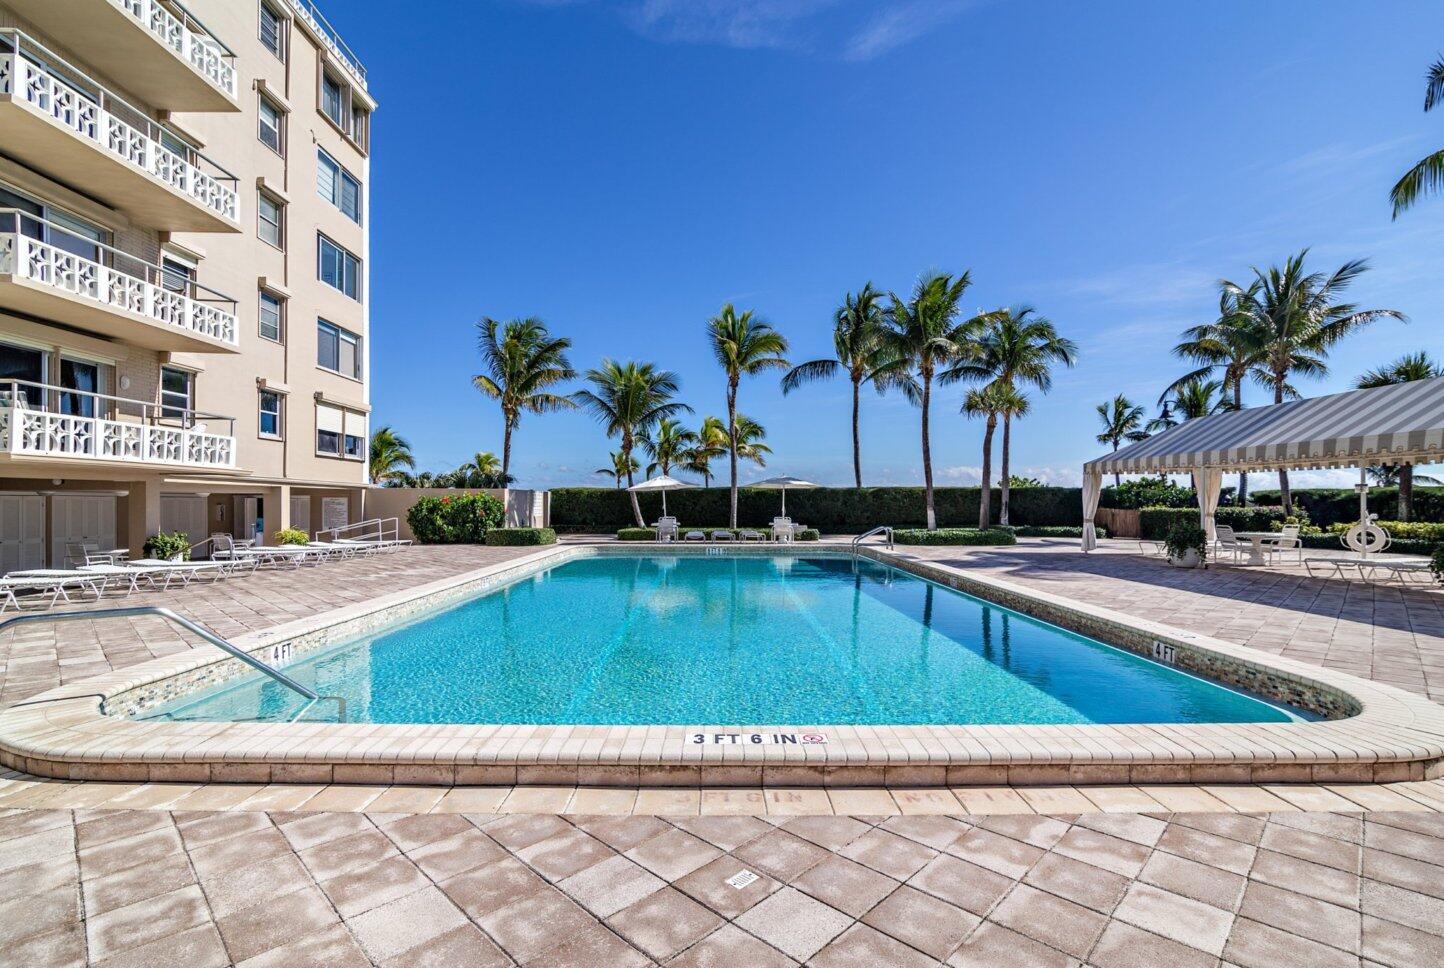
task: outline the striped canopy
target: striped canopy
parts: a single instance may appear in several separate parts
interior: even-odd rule
[[[1354,391],[1197,418],[1085,464],[1085,471],[1097,474],[1184,471],[1203,467],[1232,471],[1344,467],[1389,464],[1435,463],[1444,460],[1444,381],[1444,377],[1385,387]]]

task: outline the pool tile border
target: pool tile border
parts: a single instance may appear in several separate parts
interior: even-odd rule
[[[1308,723],[1033,726],[585,726],[206,723],[131,720],[120,715],[245,672],[241,663],[201,648],[41,693],[0,713],[0,764],[54,778],[130,781],[499,785],[820,787],[1277,782],[1390,782],[1444,776],[1444,708],[1399,689],[1154,623],[899,552],[868,547],[862,555],[1132,651],[1150,655],[1156,643],[1171,649],[1177,666],[1315,710],[1334,718]],[[518,559],[240,637],[235,644],[263,657],[282,642],[301,655],[452,603],[559,563],[593,555],[702,555],[705,546],[561,545]],[[825,731],[827,745],[694,746],[686,738],[694,732],[743,732],[749,729]],[[729,554],[797,556],[840,553],[836,546],[731,546]]]

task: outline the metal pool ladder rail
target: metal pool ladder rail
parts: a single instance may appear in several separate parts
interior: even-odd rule
[[[307,704],[288,721],[295,722],[320,701],[333,701],[337,704],[339,721],[346,722],[346,700],[340,696],[322,696],[271,666],[258,659],[204,627],[164,607],[147,605],[94,610],[53,613],[43,613],[15,616],[0,622],[0,632],[14,625],[41,622],[58,622],[146,616],[158,616],[189,630],[206,641],[307,699]]]
[[[851,543],[852,556],[856,557],[861,544],[865,539],[874,535],[882,533],[886,535],[887,543],[887,547],[891,550],[894,546],[894,529],[890,526],[879,526],[867,532],[854,538]]]

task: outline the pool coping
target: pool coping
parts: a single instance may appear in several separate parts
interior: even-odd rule
[[[1429,779],[1444,775],[1444,707],[1398,688],[1175,628],[898,551],[866,546],[864,556],[1132,651],[1146,653],[1157,644],[1186,669],[1192,661],[1347,706],[1355,714],[1312,723],[1004,726],[839,726],[835,725],[679,726],[573,726],[174,722],[124,719],[105,710],[142,695],[149,702],[241,668],[239,662],[204,647],[52,689],[0,712],[0,763],[37,775],[76,780],[642,786],[929,786],[1078,783],[1377,782]],[[544,568],[582,557],[708,554],[706,546],[562,544],[513,560],[242,636],[234,644],[264,658],[288,642],[300,653],[356,637],[405,616],[437,608]],[[726,554],[802,556],[846,553],[836,545],[728,546]],[[827,744],[715,743],[712,738],[754,733],[825,734]]]

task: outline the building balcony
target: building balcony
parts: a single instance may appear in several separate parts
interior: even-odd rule
[[[314,0],[292,0],[292,5],[297,17],[297,21],[310,31],[364,90],[367,79],[366,70],[360,59],[341,37],[339,33],[329,22],[322,13]]]
[[[240,206],[237,179],[137,110],[50,56],[22,34],[0,31],[0,144],[7,155],[126,214],[138,224],[165,231],[240,232]]]
[[[71,49],[81,53],[94,68],[157,109],[181,112],[240,111],[235,55],[176,0],[6,0],[9,7],[53,37],[63,37]]]
[[[74,389],[23,381],[0,381],[0,458],[12,461],[42,460],[49,467],[61,464],[88,466],[111,464],[197,469],[234,470],[236,457],[233,418],[163,407],[141,401]]]
[[[73,233],[58,224],[11,209],[0,209],[0,309],[20,312],[151,349],[175,352],[235,352],[240,351],[235,300],[117,249]]]

